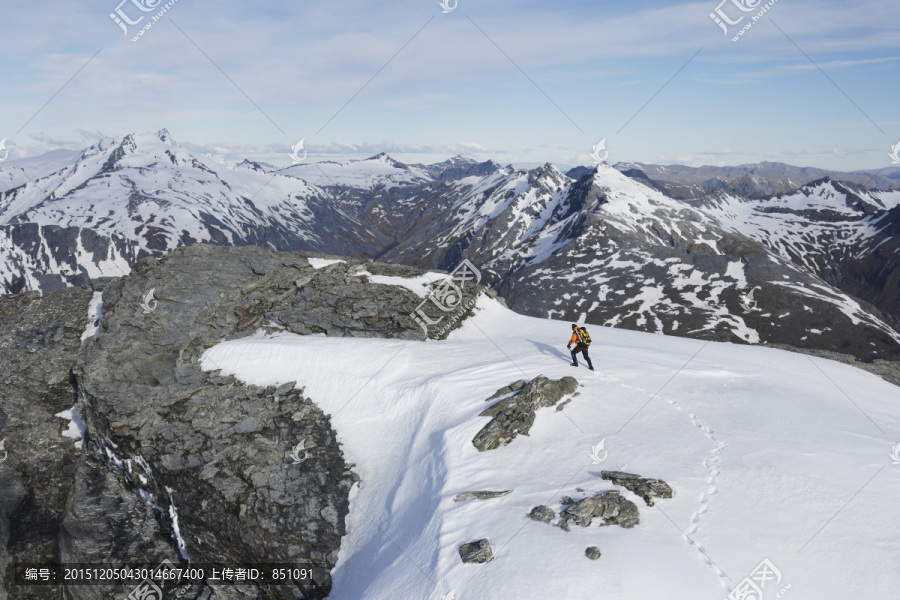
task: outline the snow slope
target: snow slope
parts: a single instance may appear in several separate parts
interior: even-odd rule
[[[595,373],[567,366],[568,323],[520,316],[482,296],[477,315],[443,342],[427,342],[266,334],[221,343],[204,353],[204,367],[234,374],[244,382],[264,386],[295,381],[332,419],[348,461],[354,463],[362,483],[355,487],[331,597],[335,599],[648,599],[721,600],[766,558],[782,572],[781,582],[766,586],[764,598],[786,597],[799,599],[893,598],[898,587],[900,465],[891,464],[891,445],[900,440],[900,390],[874,376],[842,364],[772,349],[701,341],[596,327],[592,330]],[[576,377],[583,386],[562,412],[541,408],[530,434],[494,451],[479,453],[470,441],[489,418],[478,416],[496,388],[539,375]],[[639,505],[642,523],[632,529],[593,526],[568,532],[526,517],[534,506],[545,503],[559,513],[562,496],[578,498],[615,488]],[[668,481],[676,494],[651,508],[625,490],[600,479],[600,469],[623,470]],[[461,564],[458,546],[486,537],[490,540],[496,559],[484,565]],[[456,503],[452,499],[465,490],[508,490],[513,493],[493,500]],[[603,439],[609,454],[603,464],[592,464],[590,449]],[[596,563],[583,556],[586,546],[598,545],[603,555]],[[315,468],[312,458],[296,468]]]

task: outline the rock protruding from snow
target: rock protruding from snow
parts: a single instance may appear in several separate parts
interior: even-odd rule
[[[587,498],[568,506],[561,513],[559,527],[568,532],[571,523],[584,527],[588,527],[594,518],[603,518],[603,526],[618,525],[624,528],[631,528],[641,522],[637,505],[621,496],[619,491],[612,490]]]
[[[462,545],[459,549],[460,559],[465,563],[484,563],[492,561],[494,557],[492,551],[490,544],[488,539],[485,538],[480,540]]]
[[[490,450],[508,444],[519,434],[528,435],[535,418],[537,409],[556,405],[562,398],[575,392],[579,383],[572,377],[564,377],[559,380],[552,380],[541,374],[529,383],[520,387],[514,393],[511,386],[499,389],[493,397],[499,397],[512,392],[512,395],[496,403],[484,411],[480,415],[494,418],[480,430],[473,440],[473,444],[480,451]]]
[[[601,473],[602,478],[627,489],[642,498],[648,506],[654,506],[654,498],[672,498],[673,494],[672,488],[664,481],[657,479],[644,478],[638,475],[624,472],[603,470]]]
[[[599,548],[595,546],[590,546],[585,551],[585,556],[592,560],[596,560],[600,558],[601,554]]]
[[[491,401],[513,393],[522,389],[526,384],[525,380],[519,380],[507,386],[503,387],[499,389],[493,394],[484,401]]]
[[[513,490],[505,490],[503,491],[468,491],[460,494],[453,500],[456,502],[466,502],[474,500],[480,500],[491,499],[506,496]]]
[[[544,505],[540,505],[533,508],[529,515],[532,520],[540,521],[548,523],[556,516],[555,512],[550,508]]]

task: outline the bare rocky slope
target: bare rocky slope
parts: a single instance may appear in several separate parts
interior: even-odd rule
[[[335,565],[349,505],[348,493],[357,477],[345,462],[329,418],[302,389],[248,387],[231,377],[201,370],[199,359],[206,348],[222,340],[248,335],[261,328],[307,334],[424,339],[423,332],[410,316],[422,299],[404,286],[370,282],[370,277],[408,278],[422,274],[414,269],[351,259],[318,264],[317,270],[304,254],[276,253],[256,247],[230,248],[200,244],[176,250],[161,259],[144,259],[129,276],[43,294],[25,293],[0,297],[0,359],[6,364],[0,386],[0,436],[9,455],[0,465],[0,598],[28,599],[63,598],[91,600],[126,597],[130,587],[94,584],[59,587],[13,585],[12,564],[160,564],[164,559],[180,565],[281,563],[314,567],[315,577],[296,585],[188,586],[179,598],[325,598],[330,588],[329,570]],[[64,437],[69,409],[85,424],[83,436]],[[102,292],[101,316],[95,335],[87,313]],[[290,456],[299,443],[309,450],[299,463]]]

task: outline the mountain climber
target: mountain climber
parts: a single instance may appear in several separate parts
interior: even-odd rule
[[[577,353],[582,352],[584,360],[586,361],[590,370],[594,370],[591,359],[588,354],[588,348],[591,342],[590,336],[584,327],[578,327],[577,324],[572,324],[572,336],[566,347],[571,351],[572,359],[571,366],[579,366],[577,359]],[[576,344],[575,349],[572,349],[572,344]]]

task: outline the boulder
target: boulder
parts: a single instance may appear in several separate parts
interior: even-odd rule
[[[556,516],[554,511],[550,508],[544,505],[540,505],[533,508],[529,515],[532,520],[540,521],[549,523]]]
[[[590,546],[585,551],[585,556],[592,560],[596,560],[600,558],[601,554],[599,548],[595,546]]]
[[[485,563],[493,560],[492,550],[488,540],[485,538],[478,541],[464,544],[459,548],[459,552],[462,562],[467,563]]]
[[[568,531],[571,523],[584,527],[589,526],[594,518],[602,518],[601,526],[618,525],[624,528],[631,528],[640,522],[638,507],[632,502],[622,497],[618,491],[607,491],[582,500],[566,507],[560,514],[559,528]]]

